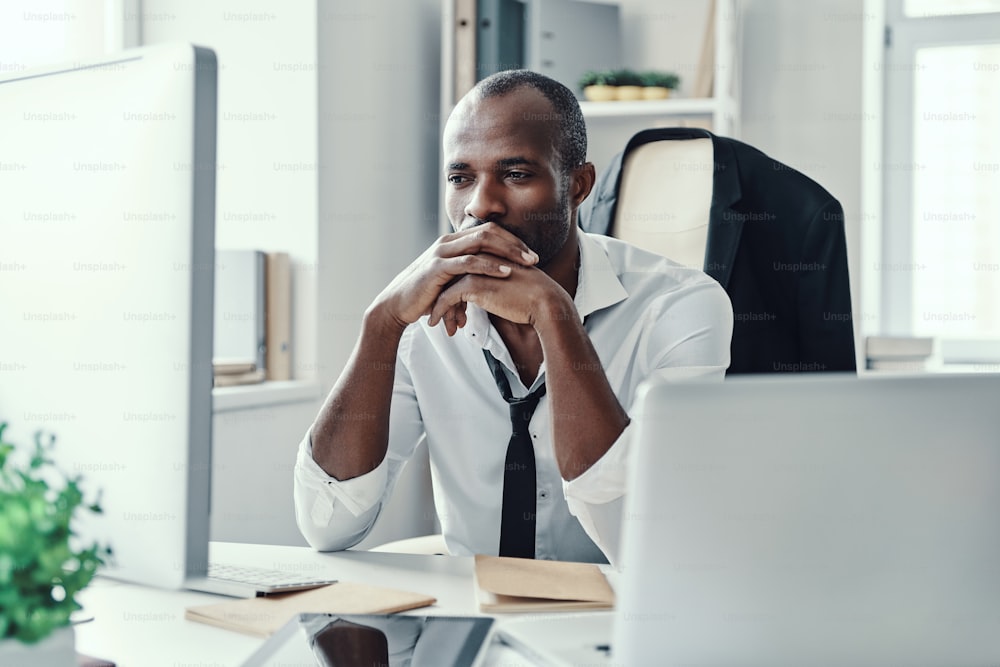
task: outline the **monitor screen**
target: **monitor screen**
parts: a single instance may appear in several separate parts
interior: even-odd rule
[[[0,77],[0,299],[5,319],[0,329],[0,421],[8,422],[6,440],[25,448],[39,429],[57,437],[53,457],[66,473],[79,476],[88,500],[100,492],[104,515],[85,518],[76,528],[82,539],[112,546],[115,561],[104,573],[117,578],[171,588],[180,588],[186,576],[206,569],[210,472],[216,117],[216,58],[212,51],[184,43],[135,49],[85,63],[18,72]]]

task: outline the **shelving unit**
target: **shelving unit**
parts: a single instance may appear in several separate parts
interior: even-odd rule
[[[677,98],[668,100],[646,101],[626,101],[594,102],[584,101],[579,104],[585,116],[589,118],[604,117],[666,116],[677,115],[711,115],[716,113],[721,104],[720,100],[713,98]]]
[[[680,125],[704,127],[719,135],[740,138],[740,78],[739,55],[741,51],[742,17],[742,0],[712,0],[715,4],[711,34],[711,61],[709,65],[712,76],[711,97],[674,97],[666,100],[644,101],[580,102],[588,125],[589,143],[588,154],[599,174],[633,134],[645,128]],[[689,5],[677,0],[620,0],[624,21],[648,43],[671,39],[671,31],[706,33],[707,14],[695,19]],[[464,49],[456,43],[456,32],[464,39],[469,34],[455,27],[475,25],[476,0],[443,0],[441,119],[443,123],[452,109],[457,89],[469,85],[477,63],[457,62],[455,53]],[[629,68],[671,70],[671,64],[653,50],[626,64]],[[639,15],[644,12],[650,15],[678,16],[669,23],[645,24]],[[685,53],[691,63],[698,60],[702,53]],[[447,232],[447,224],[443,222],[442,230]]]
[[[581,102],[581,109],[587,119],[616,120],[632,124],[636,119],[658,125],[670,124],[674,120],[691,120],[719,134],[735,137],[739,134],[740,118],[738,101],[740,74],[738,54],[741,43],[741,0],[714,0],[716,4],[714,15],[712,63],[713,80],[712,84],[713,96],[699,98],[673,97],[666,100],[644,101]],[[629,63],[631,67],[669,69],[668,65],[653,62]],[[698,26],[690,26],[694,31]],[[602,131],[607,125],[602,123]]]

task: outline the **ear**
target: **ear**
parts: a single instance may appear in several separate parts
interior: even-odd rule
[[[587,162],[575,168],[574,168],[571,176],[570,189],[570,196],[573,209],[578,208],[590,193],[595,185],[596,179],[596,170],[592,162]]]

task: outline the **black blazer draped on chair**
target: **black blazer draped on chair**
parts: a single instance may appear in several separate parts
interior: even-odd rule
[[[614,221],[623,157],[635,148],[651,141],[711,138],[714,148],[714,181],[704,271],[721,283],[732,301],[735,319],[728,374],[800,371],[856,371],[856,364],[843,211],[839,202],[815,181],[744,143],[695,128],[662,128],[638,132],[600,177],[591,196],[580,210],[579,224],[584,231],[609,234]]]

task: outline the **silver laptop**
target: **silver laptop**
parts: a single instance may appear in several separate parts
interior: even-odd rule
[[[596,664],[645,665],[697,664],[702,665],[996,665],[1000,642],[1000,375],[971,374],[894,377],[782,376],[733,378],[721,384],[646,385],[633,412],[636,431],[623,530],[623,565],[608,652],[599,633],[600,619],[592,619],[588,641]],[[534,653],[555,664],[571,664],[581,656],[569,660],[563,628],[571,627],[570,619],[553,618],[547,640],[532,636]],[[516,623],[500,625],[501,636],[525,640]]]

